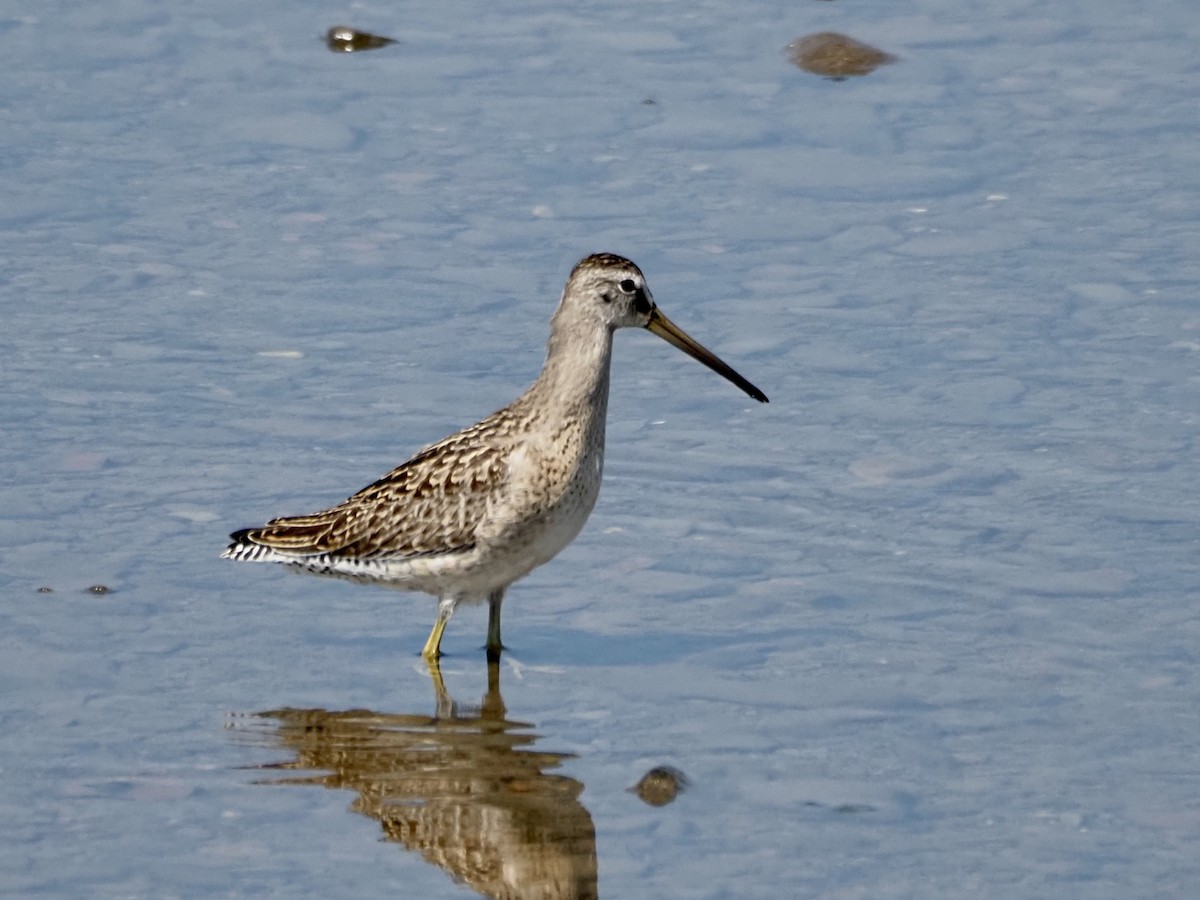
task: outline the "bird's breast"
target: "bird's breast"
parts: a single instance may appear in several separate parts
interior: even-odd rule
[[[512,552],[521,556],[530,569],[549,560],[574,539],[584,525],[598,497],[603,467],[603,433],[589,433],[586,423],[576,421],[554,431],[534,435],[513,448],[508,460],[506,489],[495,496],[488,516],[489,524],[484,542],[498,552]]]

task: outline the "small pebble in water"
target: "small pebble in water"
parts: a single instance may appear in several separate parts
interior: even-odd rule
[[[672,802],[680,792],[686,789],[689,783],[683,772],[671,766],[656,766],[647,772],[630,791],[634,793],[648,805],[659,807]]]
[[[800,69],[838,81],[845,80],[848,76],[866,76],[880,66],[897,62],[897,58],[883,51],[842,34],[830,32],[822,32],[798,38],[786,48],[792,61]]]

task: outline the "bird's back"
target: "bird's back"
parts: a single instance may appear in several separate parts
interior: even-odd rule
[[[235,559],[289,563],[318,573],[384,582],[406,589],[479,595],[517,579],[556,555],[582,528],[598,494],[603,452],[603,417],[568,415],[552,422],[541,417],[532,391],[482,421],[427,448],[338,505],[309,515],[277,518],[260,527],[235,532],[224,556]]]

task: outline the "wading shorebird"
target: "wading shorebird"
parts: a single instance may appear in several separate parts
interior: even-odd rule
[[[767,403],[766,395],[659,312],[639,268],[629,260],[612,254],[595,254],[580,261],[571,272],[552,320],[546,360],[538,379],[520,398],[474,425],[424,449],[380,479],[334,507],[309,515],[273,519],[264,526],[236,531],[223,558],[282,563],[310,572],[431,594],[438,598],[436,621],[421,654],[431,663],[439,657],[442,635],[459,602],[489,602],[487,651],[500,654],[500,608],[508,586],[554,557],[576,537],[595,505],[601,482],[613,336],[617,328],[644,327],[726,378],[756,400]]]

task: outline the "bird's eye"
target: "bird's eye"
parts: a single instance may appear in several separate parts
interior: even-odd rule
[[[626,279],[622,281],[618,285],[623,292],[627,294],[632,294],[636,292],[637,288],[636,282],[632,279]]]

